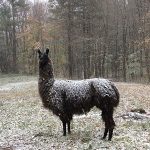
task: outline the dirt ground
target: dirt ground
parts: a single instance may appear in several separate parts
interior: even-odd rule
[[[115,109],[114,118],[117,124],[112,141],[102,140],[101,139],[104,129],[104,125],[101,118],[101,112],[95,108],[90,111],[87,115],[78,116],[74,116],[73,120],[71,125],[72,131],[71,135],[65,136],[67,137],[62,136],[62,125],[59,119],[50,112],[44,109],[38,94],[37,83],[37,77],[28,77],[24,76],[20,77],[9,77],[2,76],[0,79],[0,150],[70,150],[104,150],[108,149],[113,150],[150,150],[150,118],[143,119],[123,118],[122,115],[127,113],[132,109],[139,108],[143,108],[149,115],[150,109],[150,85],[139,84],[131,83],[115,83],[115,84],[119,90],[121,96],[120,103],[116,110]]]

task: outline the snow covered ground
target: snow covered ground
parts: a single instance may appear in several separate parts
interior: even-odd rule
[[[98,150],[104,150],[108,149],[113,150],[150,150],[150,119],[139,119],[118,117],[127,113],[132,109],[137,108],[143,108],[146,112],[150,112],[150,85],[138,84],[116,83],[121,95],[120,103],[118,107],[115,111],[114,115],[117,126],[114,132],[114,136],[111,142],[109,142],[106,140],[101,140],[103,133],[104,129],[104,125],[101,118],[101,111],[95,108],[90,112],[86,115],[79,116],[75,116],[71,125],[72,130],[72,134],[67,136],[66,137],[62,136],[62,128],[61,121],[55,116],[50,112],[44,109],[38,94],[37,83],[37,77],[32,77],[22,76],[20,77],[17,76],[13,77],[4,77],[0,78],[0,150],[5,148],[5,150],[60,150],[58,149],[67,150],[88,150],[93,149]]]
[[[0,91],[5,91],[16,90],[14,91],[20,90],[24,90],[24,88],[27,88],[31,86],[29,85],[32,85],[33,83],[33,85],[37,83],[37,81],[29,81],[27,82],[22,82],[12,83],[8,83],[4,85],[0,86]]]

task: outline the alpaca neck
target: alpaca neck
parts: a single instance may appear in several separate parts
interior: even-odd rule
[[[52,66],[47,66],[49,67],[43,68],[41,69],[39,66],[39,81],[41,82],[48,83],[50,83],[48,84],[52,86],[54,82],[54,77],[53,70]]]
[[[45,80],[55,79],[54,78],[53,72],[50,72],[46,73],[42,71],[39,71],[39,78]]]
[[[48,72],[48,74],[47,74],[41,70],[39,68],[39,76],[38,87],[40,96],[42,100],[42,102],[45,108],[49,108],[50,106],[50,102],[48,101],[49,95],[50,90],[51,92],[55,79],[54,81],[54,77],[53,72]]]

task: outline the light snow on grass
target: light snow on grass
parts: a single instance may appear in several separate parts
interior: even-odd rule
[[[37,83],[37,79],[32,77],[25,81],[26,77],[20,77],[24,79],[21,79],[16,83],[17,77],[13,77],[15,82],[7,83],[13,80],[9,79],[2,83],[4,84],[0,84],[0,149],[8,147],[14,150],[56,150],[60,149],[65,150],[89,150],[93,149],[98,150],[104,150],[108,149],[113,150],[115,149],[120,150],[130,150],[134,149],[141,150],[145,149],[146,150],[150,149],[150,119],[144,120],[124,119],[121,117],[116,117],[127,112],[133,108],[144,108],[147,112],[150,111],[150,85],[134,84],[120,83],[116,83],[121,95],[120,103],[114,114],[115,120],[117,125],[114,131],[114,136],[111,142],[105,140],[101,140],[103,133],[104,129],[104,125],[101,118],[101,111],[95,108],[90,112],[86,115],[74,116],[71,126],[72,131],[71,135],[67,135],[66,137],[62,136],[62,125],[60,120],[50,112],[44,109],[38,94]]]

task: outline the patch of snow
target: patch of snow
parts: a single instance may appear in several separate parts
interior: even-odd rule
[[[85,114],[84,114],[80,116],[75,116],[72,118],[78,119],[91,117],[91,118],[95,117],[95,118],[100,116],[101,117],[100,113],[91,111],[91,113],[90,111],[87,115]]]
[[[30,81],[28,82],[24,82],[10,83],[0,86],[0,92],[3,91],[17,90],[21,90],[26,87],[27,88],[31,86],[32,85],[37,84],[37,82],[35,81]]]

